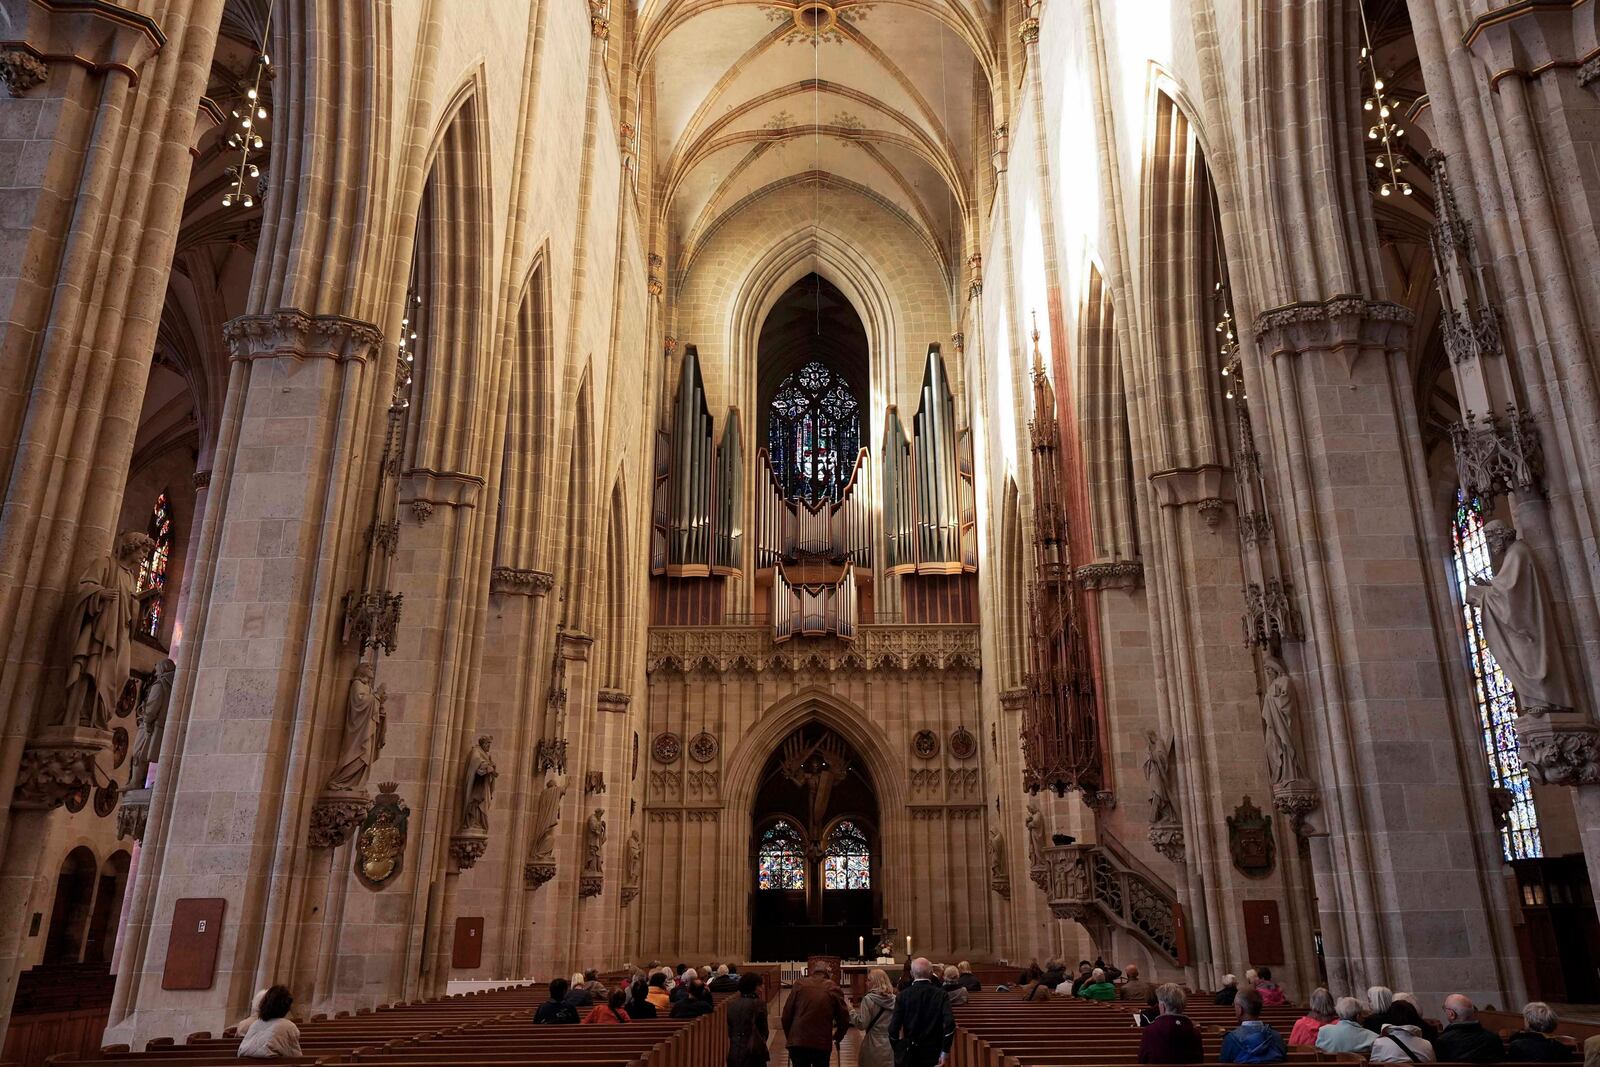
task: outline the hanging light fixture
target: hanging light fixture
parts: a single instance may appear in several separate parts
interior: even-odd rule
[[[263,132],[269,119],[269,111],[263,96],[263,87],[274,75],[267,48],[274,5],[269,4],[258,50],[252,60],[252,81],[242,100],[231,112],[231,126],[225,141],[227,148],[238,153],[238,162],[227,168],[228,185],[222,197],[222,206],[252,208],[262,193],[259,160],[266,152],[266,143]]]
[[[1380,175],[1379,196],[1387,198],[1397,194],[1410,197],[1414,190],[1404,175],[1404,157],[1395,155],[1406,132],[1396,119],[1400,103],[1388,94],[1388,86],[1379,71],[1364,7],[1357,5],[1361,15],[1364,45],[1361,51],[1361,59],[1370,77],[1371,90],[1362,103],[1364,110],[1372,115],[1374,121],[1367,134],[1368,140],[1377,143],[1378,153],[1373,162]]]

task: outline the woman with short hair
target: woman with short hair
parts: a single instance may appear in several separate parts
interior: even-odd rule
[[[1333,1021],[1336,1017],[1332,995],[1325,987],[1318,987],[1310,996],[1307,1014],[1295,1022],[1289,1037],[1289,1044],[1293,1046],[1315,1046],[1319,1029]]]
[[[1517,1062],[1568,1062],[1577,1059],[1576,1049],[1551,1036],[1559,1022],[1558,1017],[1546,1002],[1529,1002],[1522,1011],[1526,1028],[1512,1036],[1507,1043],[1507,1060]]]

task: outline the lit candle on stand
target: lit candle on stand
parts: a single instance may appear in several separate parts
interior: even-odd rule
[[[864,936],[858,936],[858,958],[864,958]]]
[[[908,959],[911,955],[912,947],[912,939],[910,935],[907,935],[906,940],[906,951]]]

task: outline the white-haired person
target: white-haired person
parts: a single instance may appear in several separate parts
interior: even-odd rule
[[[969,992],[966,987],[961,984],[959,967],[952,965],[943,967],[942,975],[944,980],[943,986],[952,1006],[966,1005],[969,999]]]
[[[1214,995],[1214,1004],[1221,1006],[1232,1006],[1239,989],[1237,976],[1230,974],[1225,974],[1222,979],[1222,985]]]
[[[1336,1021],[1320,1028],[1316,1036],[1316,1047],[1324,1053],[1354,1053],[1365,1054],[1376,1039],[1376,1035],[1361,1025],[1362,1007],[1360,1001],[1353,997],[1340,997],[1335,1004]]]
[[[1332,1023],[1336,1018],[1334,999],[1326,988],[1320,987],[1313,991],[1309,1000],[1307,1013],[1296,1021],[1290,1032],[1289,1041],[1290,1046],[1314,1046],[1318,1033],[1323,1027]]]
[[[1514,1034],[1507,1043],[1507,1059],[1516,1062],[1569,1062],[1577,1059],[1577,1049],[1551,1036],[1560,1020],[1547,1003],[1535,1001],[1527,1004],[1522,1011],[1525,1029]]]
[[[932,981],[932,963],[920,956],[911,963],[911,984],[898,995],[890,1022],[889,1036],[891,1043],[899,1043],[902,1050],[901,1067],[934,1067],[945,1062],[952,1045],[955,1031],[955,1021],[948,995]]]
[[[1404,1001],[1394,1001],[1388,1013],[1390,1021],[1384,1024],[1381,1034],[1369,1050],[1369,1060],[1374,1063],[1435,1062],[1438,1057],[1431,1043],[1422,1034],[1420,1014],[1412,1004]]]

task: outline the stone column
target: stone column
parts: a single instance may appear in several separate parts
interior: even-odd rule
[[[371,409],[371,380],[381,335],[375,326],[355,320],[286,310],[234,320],[227,329],[234,360],[193,593],[184,618],[187,652],[179,673],[144,845],[144,871],[135,893],[108,1041],[224,1027],[266,978],[294,972],[312,807],[327,771],[316,744],[321,718],[337,714],[349,674],[335,665],[349,577],[338,563],[359,553],[359,521],[365,518],[359,458]],[[205,993],[166,994],[160,988],[172,911],[176,899],[219,896],[227,900],[216,981]]]
[[[40,872],[43,821],[60,799],[58,786],[103,777],[91,769],[101,738],[58,735],[25,757],[22,751],[39,715],[50,713],[64,683],[63,616],[80,573],[111,548],[185,194],[196,113],[214,47],[222,0],[178,0],[165,6],[162,22],[112,4],[8,3],[7,40],[0,53],[0,300],[0,464],[8,473],[0,540],[0,644],[10,651],[0,670],[0,977],[0,1031],[6,1027],[25,928],[26,884]]]
[[[1435,567],[1440,535],[1424,525],[1431,513],[1410,378],[1405,362],[1411,314],[1398,305],[1346,296],[1269,310],[1255,322],[1262,384],[1259,403],[1273,426],[1271,457],[1296,573],[1302,577],[1307,676],[1304,708],[1316,709],[1305,729],[1322,792],[1322,811],[1309,819],[1313,834],[1328,836],[1312,850],[1331,981],[1353,989],[1380,982],[1415,991],[1428,1005],[1454,990],[1499,1003],[1519,996],[1488,802],[1476,716],[1469,699],[1449,702],[1444,664],[1457,650],[1444,644],[1439,619],[1450,617]]]

